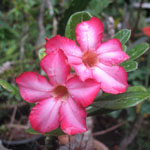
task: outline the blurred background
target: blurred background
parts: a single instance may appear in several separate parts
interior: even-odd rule
[[[71,15],[76,12],[84,10],[101,19],[104,25],[104,30],[103,41],[107,41],[114,36],[116,32],[122,29],[130,29],[132,33],[130,39],[127,44],[128,49],[138,44],[145,42],[150,42],[150,35],[144,33],[143,28],[148,26],[150,27],[150,0],[0,0],[0,79],[9,83],[9,91],[6,90],[0,85],[0,150],[5,150],[9,149],[16,150],[43,150],[44,144],[44,137],[40,135],[33,135],[26,132],[29,127],[28,116],[33,105],[31,105],[22,100],[19,94],[15,81],[16,77],[23,72],[28,71],[33,71],[39,73],[41,72],[40,67],[40,61],[38,57],[38,51],[44,47],[46,37],[50,38],[58,34],[64,35],[66,23]],[[128,147],[128,150],[150,150],[150,101],[148,100],[140,104],[130,108],[116,111],[103,115],[98,116],[93,118],[93,134],[99,131],[104,131],[99,134],[95,134],[94,138],[103,143],[111,150],[118,150],[122,145],[124,148]],[[148,52],[138,59],[139,65],[138,69],[128,74],[128,81],[129,85],[142,85],[148,88],[150,84],[149,80],[150,66],[150,57]],[[53,145],[57,146],[57,139],[53,136],[52,141]],[[107,131],[106,129],[111,129]]]

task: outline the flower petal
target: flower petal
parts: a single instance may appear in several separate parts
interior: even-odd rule
[[[67,55],[69,63],[70,62],[74,60],[77,62],[79,61],[79,62],[82,60],[78,59],[82,54],[82,52],[78,46],[76,45],[75,41],[69,39],[65,37],[60,37],[62,36],[58,35],[50,39],[47,39],[46,45],[45,46],[47,55],[48,54],[52,51],[59,48],[59,49],[63,50],[66,55]]]
[[[148,26],[143,28],[142,29],[142,30],[146,36],[150,37],[150,27]]]
[[[63,52],[64,51],[62,51],[58,49],[54,50],[56,51],[53,51],[46,56],[42,59],[40,64],[42,69],[45,71],[49,78],[52,84],[61,84],[65,83],[66,80],[68,75],[69,75],[70,71],[70,67],[67,62],[67,59]]]
[[[30,123],[34,130],[35,130],[43,134],[46,132],[52,131],[53,130],[59,127],[59,109],[61,105],[61,101],[56,101],[55,99],[51,98],[49,99],[48,99],[41,101],[35,106],[33,107],[29,117]]]
[[[25,72],[23,73],[19,76],[16,78],[16,83],[18,84],[20,93],[24,100],[25,100],[31,103],[38,102],[36,101],[42,100],[51,96],[51,92],[49,92],[53,89],[52,88],[51,84],[48,82],[46,78],[34,72]]]
[[[120,63],[129,59],[129,56],[124,52],[123,51],[121,43],[118,39],[112,39],[106,42],[101,44],[99,48],[97,50],[98,55],[99,55],[98,57],[100,62],[106,65],[111,65],[109,66],[120,64]]]
[[[87,131],[86,124],[86,113],[85,109],[81,107],[73,101],[71,97],[70,96],[67,100],[67,102],[63,102],[61,107],[60,110],[60,122],[61,128],[65,133],[70,135],[75,134],[82,133],[86,131]]]
[[[128,87],[127,78],[127,74],[122,66],[112,66],[112,67],[101,64],[99,64],[97,68],[96,66],[93,71],[93,75],[96,80],[101,83],[101,87],[105,92],[114,94],[123,93],[125,92],[127,87]]]
[[[84,81],[89,78],[93,78],[92,69],[91,69],[87,67],[82,63],[83,64],[75,65],[73,64],[72,66],[75,70],[77,74],[80,78],[83,82]]]
[[[68,81],[67,82],[66,86],[67,86],[70,96],[71,95],[73,99],[74,100],[83,107],[86,107],[91,104],[96,96],[100,89],[100,83],[98,83],[93,80],[89,79],[84,82],[82,82],[77,76],[75,77],[74,77]]]
[[[77,25],[76,30],[76,39],[80,46],[83,51],[90,50],[94,50],[98,47],[102,40],[103,29],[103,25],[101,21],[97,18],[96,17],[92,17],[89,21],[84,21]]]

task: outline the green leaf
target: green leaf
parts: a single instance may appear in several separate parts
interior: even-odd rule
[[[87,9],[91,14],[95,16],[99,16],[105,8],[107,8],[111,1],[109,0],[94,0],[90,1]]]
[[[4,80],[0,80],[0,86],[1,86],[6,90],[10,92],[14,95],[20,100],[21,99],[19,91],[17,87],[13,86],[6,81]]]
[[[130,56],[130,60],[134,60],[142,55],[149,49],[149,45],[146,43],[141,43],[143,44],[139,44],[129,50],[128,49],[126,53]]]
[[[58,34],[63,35],[64,35],[64,30],[66,26],[66,24],[70,16],[75,13],[86,9],[88,5],[91,0],[71,0],[71,2],[70,7],[66,10],[65,11],[64,13],[63,13],[58,25]]]
[[[57,136],[61,135],[65,135],[65,133],[59,128],[56,129],[50,132],[45,133],[44,135]],[[25,131],[31,134],[42,134],[36,131],[31,128],[29,128]]]
[[[81,11],[83,12],[78,12],[73,14],[69,19],[67,23],[65,31],[65,35],[66,37],[71,39],[75,41],[76,41],[76,37],[75,30],[77,24],[83,21],[89,20],[92,16],[91,15],[91,14],[85,11]]]
[[[126,52],[127,50],[127,46],[125,45],[121,46],[123,47],[123,51]]]
[[[127,41],[128,41],[131,35],[131,30],[125,29],[123,29],[121,30],[115,34],[114,38],[115,38],[119,39],[123,46]]]
[[[138,63],[136,61],[132,61],[128,60],[130,61],[126,61],[122,63],[121,62],[121,66],[123,66],[123,68],[127,71],[125,72],[130,72],[136,70],[138,67]]]
[[[126,92],[126,93],[115,95],[109,94],[105,94],[102,96],[101,96],[97,99],[96,100],[96,101],[91,105],[100,109],[102,108],[105,109],[111,109],[115,110],[116,109],[122,109],[134,106],[143,101],[149,98],[150,94],[146,91],[144,92],[142,89],[141,92],[139,88],[138,87],[138,91],[131,91],[131,90]]]
[[[148,91],[147,90],[144,86],[136,85],[138,86],[133,86],[132,88],[132,86],[127,88],[127,92],[139,92],[137,91],[141,92],[143,91],[144,92]]]
[[[90,116],[95,116],[108,113],[113,111],[115,110],[107,109],[99,108],[92,106],[90,106],[86,108],[87,115]]]
[[[134,106],[139,103],[149,98],[150,96],[149,92],[142,86],[135,86],[131,87],[128,87],[126,93],[116,95],[108,94],[104,93],[103,96],[97,97],[91,106],[90,106],[86,108],[87,114],[89,116],[93,116],[100,115],[112,112],[117,110],[126,108]]]
[[[141,104],[140,113],[142,115],[146,114],[150,114],[150,101],[146,101]]]
[[[45,49],[45,48],[43,48],[39,50],[38,55],[40,60],[45,57],[43,56],[46,56]]]

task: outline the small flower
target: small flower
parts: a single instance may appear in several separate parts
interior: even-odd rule
[[[42,69],[45,71],[49,78],[49,82],[45,77],[38,74],[34,72],[25,72],[16,78],[16,83],[18,84],[21,95],[26,102],[33,103],[37,103],[33,108],[30,114],[29,118],[31,125],[33,129],[39,132],[43,133],[51,131],[59,127],[60,126],[65,133],[70,135],[84,132],[87,130],[86,125],[86,112],[84,107],[90,105],[93,101],[97,94],[100,89],[100,85],[96,82],[92,80],[87,80],[86,82],[82,82],[76,75],[70,75],[70,67],[67,62],[67,59],[62,50],[57,49],[57,50],[51,52],[41,60],[40,64]]]
[[[146,36],[150,37],[150,27],[144,27],[142,30]]]
[[[127,82],[127,74],[122,66],[119,66],[120,63],[129,59],[129,56],[124,52],[123,51],[122,46],[119,40],[117,39],[112,39],[106,42],[102,43],[103,25],[101,21],[97,18],[96,17],[92,17],[89,21],[84,21],[77,25],[76,30],[76,39],[79,45],[78,47],[75,42],[67,38],[58,35],[50,39],[46,39],[47,41],[45,46],[46,50],[47,55],[48,54],[53,50],[57,48],[59,48],[63,50],[66,55],[68,59],[69,64],[73,67],[82,81],[84,81],[89,78],[94,79],[101,84],[101,88],[106,92],[114,94],[122,93],[125,92],[128,85]]]

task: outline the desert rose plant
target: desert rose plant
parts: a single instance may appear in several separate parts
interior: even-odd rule
[[[49,83],[46,78],[33,72],[25,72],[15,79],[18,85],[22,98],[30,103],[37,102],[36,106],[32,110],[29,117],[30,123],[33,129],[41,133],[49,132],[53,130],[58,128],[60,124],[62,130],[67,134],[71,135],[81,133],[87,131],[86,124],[86,112],[84,107],[89,106],[93,101],[101,87],[104,92],[115,94],[121,93],[125,92],[128,85],[127,82],[127,74],[122,66],[117,66],[122,62],[129,59],[129,57],[123,50],[121,43],[118,39],[112,39],[106,42],[102,43],[103,25],[101,21],[97,17],[93,17],[88,21],[84,21],[78,24],[76,28],[76,38],[80,46],[80,47],[76,45],[75,41],[64,37],[58,36],[48,39],[45,46],[47,55],[42,59],[40,64],[42,68],[49,77]],[[77,74],[78,75],[72,74],[70,76],[70,65],[74,68]]]
[[[138,64],[135,60],[148,50],[149,47],[147,43],[139,44],[127,51],[126,43],[130,37],[132,31],[125,29],[120,31],[111,39],[107,41],[103,41],[103,25],[100,19],[96,17],[92,17],[89,13],[84,11],[85,12],[77,12],[70,17],[67,23],[64,36],[57,35],[51,38],[46,38],[45,49],[39,50],[40,62],[41,69],[47,74],[48,80],[44,75],[40,75],[35,72],[24,72],[15,79],[18,86],[21,97],[27,102],[36,104],[32,109],[29,116],[29,121],[32,127],[27,132],[48,135],[60,135],[65,134],[72,135],[82,133],[87,131],[86,121],[86,117],[98,115],[103,113],[134,106],[150,97],[149,92],[143,87],[132,87],[127,84],[127,73],[136,70]],[[8,90],[18,94],[13,87],[9,90],[11,86],[4,81],[0,80],[0,85],[1,85]],[[144,34],[149,34],[148,30],[143,28]],[[99,96],[98,94],[100,90],[106,93]]]

